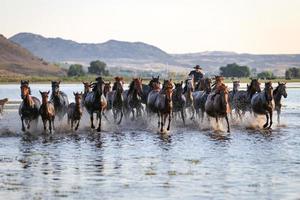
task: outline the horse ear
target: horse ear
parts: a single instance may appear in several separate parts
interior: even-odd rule
[[[278,85],[280,85],[280,82],[278,80]]]
[[[159,79],[160,76],[158,75],[157,79]]]
[[[76,96],[75,92],[73,92],[73,95]]]
[[[48,90],[47,94],[51,93],[50,92],[50,90]]]
[[[181,81],[181,86],[183,83],[183,81]]]
[[[284,82],[284,84],[285,86],[287,82]]]
[[[39,91],[42,96],[42,93],[39,89]]]

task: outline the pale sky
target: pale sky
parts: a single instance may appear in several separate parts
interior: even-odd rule
[[[139,41],[154,45],[170,53],[182,53],[197,52],[209,50],[232,51],[243,53],[300,53],[300,0],[20,0],[19,0],[0,0],[0,33],[9,38],[18,32],[30,32],[40,34],[47,37],[59,37],[74,40],[78,42],[98,43],[113,39],[125,41]]]

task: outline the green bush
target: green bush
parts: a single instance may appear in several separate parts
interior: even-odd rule
[[[72,64],[74,65],[70,65],[70,66],[67,73],[69,77],[70,76],[84,76],[85,74],[84,69],[83,71],[83,66],[79,64]]]

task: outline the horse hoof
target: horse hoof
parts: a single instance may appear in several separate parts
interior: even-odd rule
[[[97,132],[101,132],[101,128],[97,128]]]
[[[263,127],[264,128],[266,128],[268,124],[264,124]]]
[[[22,131],[25,132],[25,128],[22,128]]]

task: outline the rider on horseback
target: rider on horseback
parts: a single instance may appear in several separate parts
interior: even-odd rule
[[[202,68],[198,65],[197,64],[194,68],[195,70],[190,71],[189,76],[193,76],[194,78],[194,84],[199,82],[201,78],[202,79],[203,78],[205,74],[204,73],[202,70]]]

